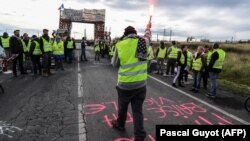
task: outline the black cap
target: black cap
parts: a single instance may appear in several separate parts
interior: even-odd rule
[[[34,39],[38,37],[36,35],[32,35],[32,39]]]
[[[50,31],[47,29],[43,29],[43,33],[45,31]]]
[[[172,44],[175,45],[176,45],[176,41],[172,41]]]
[[[126,27],[124,31],[124,35],[126,36],[130,34],[137,34],[137,32],[134,27],[130,26]]]

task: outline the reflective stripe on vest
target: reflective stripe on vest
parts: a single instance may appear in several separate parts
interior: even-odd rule
[[[213,53],[214,52],[210,51],[207,53],[207,63],[206,61],[207,65],[209,65],[211,58],[211,57]]]
[[[166,54],[166,48],[165,46],[163,50],[160,46],[159,49],[159,50],[157,58],[165,58]]]
[[[33,55],[42,55],[42,52],[40,48],[40,44],[36,41],[34,41],[35,45],[34,52],[33,50]]]
[[[55,41],[53,44],[53,54],[56,55],[64,55],[64,45],[63,41],[61,41],[58,43]]]
[[[29,52],[31,44],[31,40],[28,41],[28,45],[26,45],[23,39],[21,40],[24,52]]]
[[[68,49],[72,49],[73,47],[73,41],[71,40],[72,41],[68,41],[67,46]]]
[[[149,60],[153,60],[154,58],[153,50],[152,47],[148,47],[148,48],[147,52],[148,50],[147,55],[148,56],[147,59]]]
[[[48,52],[52,51],[52,46],[50,38],[49,41],[46,40],[42,37],[44,48],[44,52]]]
[[[139,59],[135,57],[135,56],[137,49],[138,42],[138,38],[128,38],[126,39],[125,39],[116,44],[118,55],[120,61],[120,65],[118,75],[118,82],[121,83],[130,83],[135,82],[146,81],[147,77],[147,61],[139,61]]]
[[[189,51],[187,51],[187,66],[191,67],[189,66],[191,66],[191,61],[192,53]]]
[[[214,52],[218,52],[219,56],[219,57],[215,62],[213,68],[218,69],[222,69],[223,67],[226,54],[222,49],[218,49]]]
[[[171,47],[171,51],[168,57],[169,58],[173,59],[177,59],[178,53],[178,48],[177,48],[173,46]]]
[[[200,71],[202,67],[202,60],[200,56],[199,58],[195,59],[193,59],[193,62],[192,69],[196,71]]]
[[[9,48],[9,45],[10,37],[6,38],[1,37],[1,41],[2,41],[3,48]]]

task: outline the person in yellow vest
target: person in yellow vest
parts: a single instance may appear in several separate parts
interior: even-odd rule
[[[208,67],[210,60],[208,60],[208,56],[210,58],[213,52],[213,51],[212,47],[211,47],[207,45],[204,46],[204,51],[205,55],[204,53],[205,61],[206,62],[205,65],[204,69],[202,73],[203,85],[203,89],[207,90],[207,84],[209,75],[208,68]]]
[[[150,43],[150,44],[147,51],[148,67],[148,73],[149,73],[153,72],[151,70],[151,61],[155,58],[154,55],[153,47],[153,43]]]
[[[9,46],[10,42],[10,38],[7,32],[4,32],[2,37],[0,37],[0,46],[4,49],[6,56],[6,58],[9,58],[11,55]]]
[[[31,45],[31,41],[27,33],[24,33],[23,35],[23,39],[21,39],[22,44],[24,52],[24,60],[23,58],[24,62],[24,67],[26,73],[27,71],[27,70],[29,67],[30,63],[28,62],[30,62],[29,55],[29,50]],[[31,70],[32,72],[32,67]]]
[[[222,70],[224,65],[224,62],[226,55],[225,51],[220,48],[218,43],[214,43],[213,48],[213,52],[212,54],[208,56],[209,63],[208,68],[209,74],[211,85],[211,89],[210,93],[206,94],[208,97],[215,98],[217,94],[217,79],[219,75],[219,74]]]
[[[128,26],[125,30],[124,35],[122,40],[116,44],[116,48],[114,56],[112,60],[112,66],[119,67],[118,76],[118,83],[116,88],[118,93],[118,116],[117,120],[113,120],[112,123],[113,128],[123,131],[125,130],[125,126],[127,115],[127,111],[130,102],[131,104],[134,121],[134,129],[135,141],[144,141],[146,134],[144,127],[143,108],[143,103],[146,97],[147,68],[147,47],[150,41],[151,36],[151,32],[150,30],[151,24],[149,24],[146,29],[144,37],[139,37],[134,27]]]
[[[191,66],[193,73],[193,78],[194,80],[192,89],[189,91],[193,91],[194,93],[198,93],[199,91],[201,79],[201,73],[205,66],[205,63],[204,50],[203,46],[198,46],[197,51],[194,55]]]
[[[41,46],[40,48],[39,39],[36,35],[34,35],[32,36],[31,45],[29,51],[29,56],[31,56],[31,58],[33,66],[33,70],[34,76],[37,75],[37,68],[40,76],[41,74],[42,76],[42,68],[40,59],[42,55]]]
[[[57,35],[55,40],[52,45],[53,51],[53,55],[55,59],[55,70],[58,70],[60,68],[62,70],[64,70],[63,64],[64,56],[64,42],[62,41],[60,36],[58,35]]]
[[[177,59],[178,53],[178,49],[176,45],[176,41],[172,41],[172,45],[169,49],[168,47],[167,53],[167,57],[168,59],[167,66],[166,74],[168,77],[169,75],[170,77],[169,72],[171,68],[171,76],[174,76],[174,73]]]
[[[109,47],[109,58],[111,59],[112,58],[114,54],[116,41],[113,41],[112,45],[110,46]]]
[[[157,50],[156,52],[156,56],[157,60],[158,68],[157,74],[163,75],[163,68],[165,57],[166,57],[167,49],[163,41],[162,42],[161,40],[160,45]]]
[[[51,65],[52,49],[52,41],[49,36],[48,34],[49,30],[47,29],[43,29],[43,34],[41,38],[40,39],[40,46],[42,50],[43,56],[43,76],[47,77],[47,76],[51,74],[50,69],[51,69]]]
[[[186,68],[187,64],[187,47],[186,45],[182,45],[181,48],[182,49],[178,51],[177,60],[177,74],[173,80],[173,84],[172,85],[173,87],[177,87],[176,84],[177,79],[178,79],[178,83],[180,87],[184,87],[181,82],[181,81],[183,77],[184,69]]]
[[[71,37],[67,37],[66,41],[64,43],[65,53],[67,58],[65,58],[67,63],[72,63],[73,59],[73,51],[76,47],[75,42]]]
[[[184,77],[184,84],[190,84],[188,81],[188,75],[190,74],[189,70],[191,70],[191,64],[193,57],[192,53],[187,49],[187,65],[185,69],[184,70],[184,75],[183,73]]]
[[[101,41],[97,42],[94,46],[95,56],[95,61],[99,61],[100,63],[100,55],[101,47],[100,49],[101,45]]]

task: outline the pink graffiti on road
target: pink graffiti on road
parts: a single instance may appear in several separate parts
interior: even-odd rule
[[[191,102],[179,103],[173,100],[167,98],[161,97],[157,97],[159,98],[147,98],[145,101],[145,106],[144,104],[145,110],[150,114],[145,114],[144,122],[145,121],[149,120],[147,116],[151,115],[155,116],[153,118],[159,119],[164,120],[162,119],[175,118],[179,118],[175,121],[179,121],[180,122],[175,124],[178,124],[186,123],[186,121],[191,124],[195,124],[200,125],[204,124],[211,125],[216,124],[221,125],[225,125],[232,124],[232,122],[219,115],[219,114],[208,112],[208,110],[201,106],[193,102]],[[97,104],[91,104],[84,106],[85,112],[84,114],[89,116],[98,114],[103,117],[103,121],[108,127],[112,127],[111,125],[111,121],[117,119],[117,115],[118,107],[117,103],[114,101],[110,101],[112,102],[105,102]],[[126,123],[133,123],[133,117],[132,115],[129,111],[127,114],[127,119]]]
[[[113,141],[134,141],[134,138],[118,138]],[[153,137],[150,133],[147,137],[149,141],[156,141],[154,137]]]

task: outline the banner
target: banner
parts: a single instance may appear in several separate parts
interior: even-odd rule
[[[61,19],[66,20],[73,22],[91,22],[89,23],[96,22],[105,22],[105,9],[95,10],[97,9],[88,9],[80,10],[68,9],[64,9],[61,14]]]

